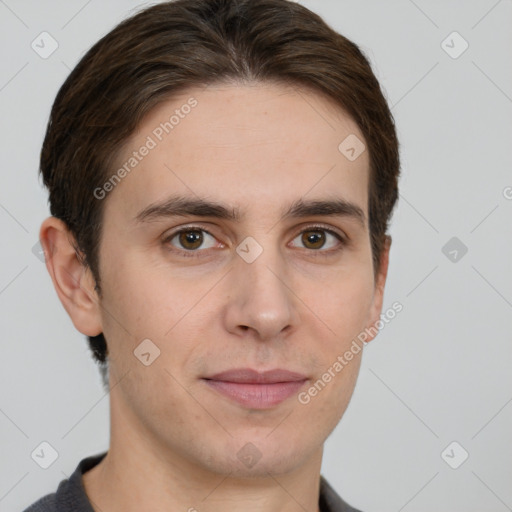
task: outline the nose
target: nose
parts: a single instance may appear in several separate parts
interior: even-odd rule
[[[278,250],[265,249],[255,261],[248,263],[238,256],[230,273],[229,290],[229,301],[226,305],[225,316],[226,329],[230,332],[242,336],[253,336],[262,341],[275,339],[292,330],[298,324],[297,297],[294,292],[290,277],[282,257]]]

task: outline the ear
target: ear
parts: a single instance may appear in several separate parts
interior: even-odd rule
[[[95,281],[89,268],[85,267],[80,261],[73,245],[75,240],[63,221],[55,217],[49,217],[41,225],[39,236],[45,256],[46,266],[58,296],[77,330],[88,336],[96,336],[103,331],[101,319],[99,298],[95,289]]]
[[[383,302],[384,292],[388,269],[389,261],[389,254],[392,240],[390,236],[386,234],[381,253],[379,268],[375,281],[375,285],[373,298],[369,318],[369,323],[366,327],[371,334],[366,338],[366,342],[373,340],[377,334],[375,326],[381,315]]]

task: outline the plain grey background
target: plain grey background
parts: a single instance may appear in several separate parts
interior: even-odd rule
[[[402,163],[401,194],[391,227],[393,242],[384,310],[397,300],[404,308],[365,349],[360,376],[352,401],[342,421],[326,444],[323,473],[344,499],[366,512],[512,511],[512,388],[510,374],[512,359],[512,4],[511,0],[436,1],[416,0],[303,0],[303,4],[320,14],[329,24],[361,46],[370,59],[392,106],[400,137]],[[44,265],[33,252],[42,220],[49,215],[46,193],[38,178],[38,158],[50,109],[60,85],[88,48],[142,3],[124,0],[0,1],[0,33],[2,64],[0,71],[1,153],[0,219],[2,247],[0,274],[1,340],[0,467],[0,511],[19,511],[43,495],[55,490],[60,480],[68,476],[82,458],[108,449],[108,400],[82,334],[76,331],[58,299]],[[58,458],[47,470],[40,467],[30,455],[45,441],[58,452]],[[59,46],[45,59],[30,46],[34,40],[40,51]]]

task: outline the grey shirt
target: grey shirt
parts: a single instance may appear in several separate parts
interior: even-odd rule
[[[103,453],[89,457],[82,460],[69,478],[61,481],[56,492],[47,495],[41,498],[23,512],[95,512],[86,494],[82,479],[82,474],[97,465],[105,456],[107,452]],[[361,512],[351,507],[343,500],[338,495],[324,478],[320,475],[320,487],[319,506],[321,512]]]

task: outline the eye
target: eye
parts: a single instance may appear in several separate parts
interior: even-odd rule
[[[197,227],[187,227],[175,232],[166,238],[165,242],[169,243],[178,249],[184,250],[188,252],[197,252],[196,250],[200,248],[204,249],[208,249],[215,246],[215,238],[204,229]]]
[[[165,238],[163,242],[172,246],[168,249],[186,257],[197,257],[209,254],[205,251],[216,247],[221,248],[225,246],[216,240],[216,238],[203,228],[199,226],[188,226],[175,231]],[[341,250],[346,244],[344,237],[333,230],[327,228],[322,226],[311,226],[301,232],[291,241],[294,247],[297,239],[304,248],[319,255],[328,256]]]
[[[338,246],[339,250],[344,244],[344,240],[342,236],[332,230],[319,226],[312,226],[307,229],[302,231],[293,241],[300,239],[300,241],[306,249],[310,249],[315,250],[324,249],[324,252],[329,252],[330,249],[334,249]]]

